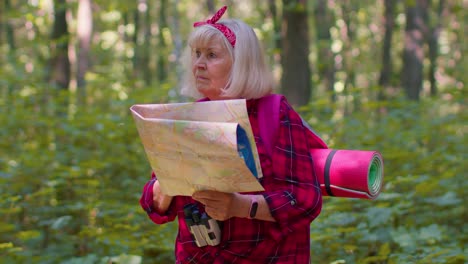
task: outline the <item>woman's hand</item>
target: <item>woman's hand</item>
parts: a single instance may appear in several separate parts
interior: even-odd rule
[[[192,196],[193,199],[205,205],[205,212],[211,217],[216,220],[223,221],[233,217],[247,218],[249,215],[250,207],[253,195],[234,193],[227,193],[207,190],[205,191],[201,191],[195,192]],[[258,207],[255,219],[275,222],[275,220],[272,216],[267,203],[263,195],[255,195],[258,201]]]
[[[227,193],[208,190],[204,191],[198,191],[193,194],[192,198],[197,201],[205,205],[205,212],[212,218],[216,220],[222,221],[227,220],[232,217],[247,217],[250,206],[250,199],[247,195],[243,195],[236,193]]]
[[[173,197],[172,196],[164,195],[161,190],[158,179],[156,180],[153,186],[153,205],[156,211],[161,214],[166,212],[170,205]]]

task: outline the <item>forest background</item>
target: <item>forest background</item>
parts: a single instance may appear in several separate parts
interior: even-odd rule
[[[468,2],[464,0],[280,0],[259,1],[101,0],[3,0],[0,4],[0,189],[0,263],[174,263],[173,250],[176,228],[174,224],[155,226],[138,205],[141,188],[150,176],[150,168],[128,108],[136,103],[184,102],[177,89],[182,69],[179,62],[187,36],[194,22],[206,19],[222,5],[229,5],[227,16],[244,20],[254,28],[264,46],[268,60],[278,82],[278,88],[332,148],[379,150],[385,159],[385,182],[382,194],[373,201],[325,197],[322,215],[311,224],[312,263],[468,263],[466,196],[466,101],[466,47],[465,38]]]

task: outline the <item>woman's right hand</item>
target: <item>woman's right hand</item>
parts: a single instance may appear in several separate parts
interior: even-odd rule
[[[154,208],[158,213],[162,214],[166,212],[170,205],[172,201],[173,196],[166,195],[162,193],[159,182],[160,181],[156,180],[153,186],[153,202]]]

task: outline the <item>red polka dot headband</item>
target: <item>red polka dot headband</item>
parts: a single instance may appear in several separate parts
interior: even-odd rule
[[[212,26],[219,30],[226,37],[230,44],[234,47],[236,42],[236,37],[233,31],[226,26],[216,22],[220,19],[227,9],[227,6],[223,6],[222,8],[215,13],[211,19],[209,19],[205,22],[195,22],[192,26],[197,27],[204,25],[208,25],[207,24]]]

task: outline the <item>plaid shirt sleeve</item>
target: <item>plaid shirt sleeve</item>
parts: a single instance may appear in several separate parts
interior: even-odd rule
[[[305,128],[302,124],[302,119],[284,99],[281,103],[280,114],[280,123],[277,140],[272,155],[272,176],[270,180],[273,187],[265,192],[264,196],[269,206],[271,213],[281,228],[281,234],[276,234],[277,239],[281,239],[282,235],[287,235],[291,232],[309,225],[320,213],[322,205],[322,197],[318,181],[313,169],[313,161],[310,155]]]
[[[153,201],[153,188],[154,184],[157,179],[155,174],[153,171],[151,179],[143,186],[142,194],[140,200],[140,204],[144,211],[145,210],[149,217],[154,223],[159,224],[163,224],[174,220],[176,216],[175,210],[172,209],[174,203],[172,203],[170,208],[167,211],[165,215],[158,214],[154,208]]]

